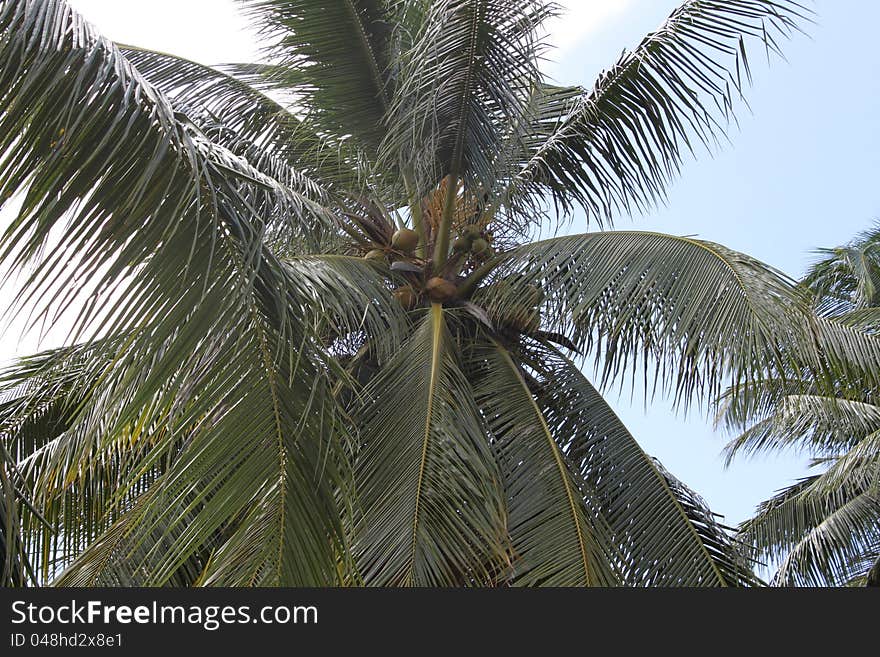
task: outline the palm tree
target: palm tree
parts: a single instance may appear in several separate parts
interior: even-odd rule
[[[749,563],[700,498],[644,453],[597,390],[643,363],[654,371],[656,386],[682,402],[714,398],[724,384],[748,386],[773,367],[821,365],[824,342],[857,355],[869,374],[880,360],[875,342],[822,328],[794,283],[768,266],[711,242],[653,233],[604,231],[533,241],[534,230],[581,207],[596,226],[660,200],[687,153],[716,141],[750,77],[746,51],[756,43],[771,52],[807,15],[790,0],[687,1],[589,88],[551,86],[539,71],[541,25],[556,9],[540,0],[248,0],[243,3],[266,43],[266,61],[218,68],[107,41],[60,0],[0,0],[0,199],[17,210],[0,243],[4,263],[25,278],[11,311],[29,311],[35,323],[73,317],[67,346],[21,359],[7,370],[0,420],[3,441],[5,580],[85,585],[738,585],[755,583]],[[598,358],[596,386],[577,367],[586,353]]]
[[[771,582],[781,586],[812,585],[829,586],[852,585],[880,586],[880,406],[877,386],[857,371],[849,370],[844,359],[832,378],[790,377],[786,382],[764,381],[753,399],[742,398],[724,410],[729,426],[746,429],[727,446],[728,461],[739,454],[795,449],[813,456],[812,466],[820,471],[785,488],[759,506],[755,515],[740,527],[741,540],[753,546],[761,559],[772,559],[779,565]],[[876,226],[842,247],[818,250],[823,257],[810,268],[801,284],[812,293],[817,314],[874,335],[880,327],[880,231]]]

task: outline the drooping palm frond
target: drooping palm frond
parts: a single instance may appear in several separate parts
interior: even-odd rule
[[[597,510],[608,524],[620,563],[624,584],[630,586],[749,586],[757,583],[743,548],[719,522],[702,499],[673,476],[656,460],[646,454],[602,397],[574,363],[553,348],[535,346],[527,360],[539,375],[540,386],[537,396],[565,458],[590,487]]]
[[[740,537],[754,547],[759,557],[770,557],[780,564],[771,583],[784,586],[803,585],[839,586],[864,577],[880,554],[880,433],[876,428],[876,407],[840,399],[791,399],[796,406],[794,418],[773,416],[756,425],[754,431],[763,431],[772,441],[802,441],[814,452],[826,451],[830,456],[817,460],[815,467],[823,466],[824,472],[801,480],[760,505],[755,516],[740,526]],[[746,442],[745,448],[766,449],[766,444],[750,445],[748,432],[739,441]],[[836,445],[839,454],[832,453]],[[812,443],[820,440],[818,448]]]
[[[60,583],[93,583],[117,579],[145,584],[171,583],[180,565],[213,544],[227,556],[222,572],[206,572],[213,582],[232,584],[253,583],[328,584],[336,581],[336,562],[342,535],[336,490],[344,487],[339,471],[341,431],[329,400],[328,382],[314,366],[305,343],[278,341],[278,331],[252,308],[239,308],[237,321],[224,325],[222,336],[201,334],[202,347],[181,363],[161,350],[135,358],[123,349],[110,353],[110,362],[91,362],[90,370],[103,380],[97,390],[91,383],[94,376],[79,376],[79,389],[96,389],[84,403],[74,404],[76,412],[61,434],[23,460],[21,468],[64,542],[50,551],[58,564],[80,555]],[[113,552],[115,568],[101,554],[108,544],[102,532],[109,522],[125,548],[152,560],[139,562]],[[156,526],[180,538],[156,556],[154,542]],[[260,545],[234,543],[242,535],[251,540],[259,534]],[[132,359],[141,365],[136,370],[116,365]],[[39,399],[39,389],[25,397],[26,404]],[[228,532],[224,541],[215,539],[220,527]],[[174,513],[182,498],[187,512]],[[206,301],[219,305],[220,299],[212,294]],[[205,312],[193,318],[196,330]],[[60,368],[60,374],[70,376],[70,368]]]
[[[505,255],[494,276],[512,282],[504,292],[482,300],[479,292],[474,298],[502,316],[521,301],[524,284],[538,285],[546,295],[542,308],[543,324],[569,337],[579,349],[588,349],[602,362],[604,383],[641,362],[654,367],[656,384],[673,390],[677,399],[685,401],[699,394],[713,400],[728,375],[737,386],[765,377],[768,363],[784,374],[793,360],[820,369],[819,343],[806,299],[787,276],[749,257],[708,241],[646,232],[616,231],[567,236],[522,245]],[[839,336],[837,348],[865,356],[866,362],[880,362],[880,346],[862,336]]]
[[[788,552],[771,581],[776,586],[812,585],[817,586],[838,586],[843,585],[859,575],[864,576],[880,554],[880,536],[877,531],[877,526],[880,521],[880,503],[876,496],[865,495],[855,498],[826,517]]]
[[[78,429],[89,422],[76,423],[85,405],[93,401],[96,380],[93,373],[111,362],[122,341],[107,340],[54,350],[21,359],[3,372],[5,402],[0,407],[0,433],[3,437],[4,447],[13,457],[20,485],[32,493],[35,507],[21,514],[21,539],[25,551],[39,567],[39,581],[47,581],[85,545],[102,532],[113,515],[105,503],[114,495],[118,484],[128,473],[127,464],[133,463],[150,441],[138,438],[138,430],[121,432],[98,447],[96,433]],[[148,429],[157,409],[147,405],[140,411],[141,430]],[[111,423],[109,415],[90,419]]]
[[[144,81],[112,44],[100,38],[64,4],[21,1],[0,4],[0,74],[4,104],[0,124],[3,158],[0,185],[6,193],[24,190],[24,205],[2,240],[3,253],[19,268],[37,259],[53,228],[63,228],[27,282],[21,302],[44,295],[44,306],[62,309],[76,300],[80,278],[98,280],[80,315],[77,334],[87,329],[126,339],[109,361],[92,361],[82,385],[100,384],[100,393],[81,409],[70,435],[94,458],[136,426],[145,407],[157,409],[161,441],[112,485],[119,505],[155,464],[165,458],[162,476],[146,492],[149,503],[117,520],[135,545],[143,545],[158,524],[180,524],[186,517],[167,518],[174,501],[191,496],[202,511],[163,557],[137,573],[143,583],[165,583],[192,553],[207,544],[221,526],[236,523],[226,542],[235,569],[218,571],[212,582],[321,583],[338,581],[337,560],[344,550],[338,494],[342,484],[339,422],[306,308],[314,310],[315,276],[305,286],[261,243],[268,226],[262,208],[279,210],[305,234],[322,219],[303,198],[189,128],[160,93]],[[380,309],[372,300],[353,311],[355,328]],[[86,550],[68,572],[69,579],[88,567],[92,553]],[[68,261],[70,252],[83,257]]]
[[[128,45],[119,45],[120,51],[151,84],[168,97],[177,112],[184,114],[211,140],[246,158],[254,167],[319,202],[324,202],[331,191],[343,189],[352,191],[366,183],[365,161],[355,150],[325,134],[318,134],[318,129],[304,117],[249,82],[250,75],[234,75],[226,70],[247,69],[243,65],[214,68],[176,56]]]
[[[816,296],[817,312],[826,316],[838,317],[845,314],[873,309],[880,305],[880,228],[876,227],[860,234],[847,245],[829,249],[820,249],[816,252],[824,256],[810,267],[802,282]]]
[[[127,505],[135,498],[164,510],[161,496],[143,491],[166,485],[172,476],[199,479],[198,467],[187,470],[183,443],[206,444],[220,461],[208,470],[214,482],[230,477],[246,466],[239,460],[271,457],[274,445],[259,441],[262,427],[288,439],[277,459],[298,457],[297,464],[311,463],[334,487],[333,468],[318,464],[339,449],[331,411],[320,407],[324,381],[310,366],[293,365],[310,356],[303,344],[292,341],[287,354],[271,346],[278,317],[263,326],[247,323],[261,321],[252,308],[241,308],[242,321],[223,325],[221,336],[197,334],[195,355],[181,364],[164,356],[162,347],[137,359],[119,348],[125,340],[109,341],[26,361],[7,376],[15,385],[38,383],[20,394],[17,408],[9,401],[9,418],[17,423],[3,426],[31,484],[40,494],[41,509],[64,531],[49,535],[38,526],[31,544],[36,552],[49,540],[60,564],[101,535],[110,523],[138,523],[127,515]],[[308,256],[287,261],[285,268],[290,287],[286,309],[318,334],[328,326],[340,336],[362,331],[379,336],[374,345],[378,353],[386,353],[400,338],[403,311],[376,279],[374,266],[363,260],[338,256]],[[233,573],[205,573],[205,582],[249,583],[255,575],[257,551],[248,551],[250,561],[237,559],[237,567],[251,568],[232,580]],[[130,582],[138,571],[141,582],[170,582],[174,569],[163,574],[142,563],[139,571],[114,570],[112,576]],[[299,485],[318,490],[325,484],[300,479],[288,485],[298,504],[305,503]],[[139,376],[114,374],[114,364],[138,362]],[[140,541],[127,535],[124,542],[137,552],[150,537],[150,524]],[[199,516],[184,515],[187,528],[199,525],[210,507],[207,503]],[[319,582],[291,572],[277,575],[279,581]],[[214,530],[207,530],[187,549],[204,549]],[[179,530],[179,520],[157,519],[167,533]],[[293,548],[296,536],[284,536],[284,554]],[[268,531],[273,526],[267,518],[249,518]],[[223,542],[215,546],[225,558],[234,558]],[[304,499],[316,513],[322,508],[319,501]],[[192,329],[199,331],[200,314],[192,319]],[[129,562],[114,553],[120,569]],[[207,298],[208,307],[220,305],[219,299]],[[250,441],[252,454],[238,453]],[[323,513],[339,516],[337,508],[326,508]],[[326,455],[308,453],[310,448],[325,450]],[[102,378],[100,394],[91,392]],[[180,468],[167,468],[183,458]],[[91,573],[88,558],[82,568]],[[300,518],[293,527],[306,527]],[[267,567],[261,577],[272,578]],[[229,493],[223,501],[234,504]],[[246,485],[247,501],[253,494]],[[271,538],[261,534],[264,545]],[[294,422],[296,411],[304,415]],[[238,512],[228,509],[230,519]]]
[[[828,375],[818,379],[794,368],[787,378],[771,377],[725,393],[719,417],[728,427],[742,432],[726,446],[728,464],[736,455],[796,448],[816,457],[812,466],[824,470],[785,489],[759,506],[754,517],[740,526],[740,537],[754,547],[759,557],[772,559],[779,567],[771,583],[784,586],[807,585],[840,586],[863,585],[871,579],[869,572],[880,555],[878,491],[880,483],[880,413],[877,406],[878,387],[870,357],[852,344],[877,338],[873,316],[877,230],[864,233],[845,247],[822,250],[827,257],[815,264],[801,283],[818,314],[816,327]]]
[[[780,561],[771,584],[786,586],[807,585],[842,586],[857,576],[864,576],[880,554],[880,500],[875,489],[842,489],[819,494],[815,489],[823,475],[813,475],[794,484],[760,505],[755,516],[740,526],[740,537],[755,548],[759,557],[770,557]]]
[[[506,496],[509,532],[513,554],[511,580],[514,585],[574,586],[611,585],[619,582],[611,539],[601,517],[585,504],[584,494],[559,445],[559,428],[541,406],[527,380],[523,368],[503,345],[494,341],[475,349],[470,358],[471,376],[476,379],[475,388],[476,399],[491,430]]]
[[[34,508],[25,496],[15,460],[6,448],[5,444],[0,439],[0,587],[19,587],[31,583],[37,584],[38,580],[26,545],[25,532],[22,521],[22,507]]]
[[[567,106],[565,116],[543,142],[529,148],[523,164],[511,181],[516,193],[534,196],[549,192],[557,206],[567,211],[575,204],[584,208],[590,219],[609,222],[616,213],[646,208],[664,197],[665,188],[678,171],[684,155],[701,143],[709,146],[724,130],[751,74],[747,54],[747,41],[758,42],[769,52],[778,52],[778,40],[798,30],[798,24],[807,18],[810,10],[791,0],[741,0],[721,1],[689,0],[676,9],[660,28],[647,36],[634,51],[625,51],[614,67],[603,73],[591,91],[583,91],[575,104]]]
[[[330,254],[292,257],[284,261],[290,287],[295,289],[298,306],[295,310],[314,327],[315,333],[323,335],[328,328],[334,337],[342,337],[361,332],[370,337],[372,349],[383,362],[404,340],[409,331],[409,321],[403,308],[393,297],[384,277],[391,275],[384,266],[356,257]]]
[[[533,84],[525,110],[526,118],[508,126],[501,149],[497,149],[494,160],[494,169],[479,222],[483,225],[490,225],[495,236],[509,235],[521,239],[530,237],[536,228],[552,223],[548,195],[554,199],[557,217],[568,212],[572,207],[561,205],[555,196],[546,193],[545,184],[541,177],[540,151],[544,150],[579,102],[583,92],[580,87],[558,87],[543,82]]]
[[[460,370],[448,326],[447,311],[433,303],[416,332],[362,392],[363,401],[355,411],[360,445],[355,460],[355,478],[358,494],[355,552],[362,579],[369,585],[467,586],[493,584],[509,562],[500,475],[491,452],[485,426],[473,399],[474,394]]]
[[[167,584],[184,561],[213,544],[227,558],[215,562],[203,575],[206,582],[230,585],[324,585],[337,582],[336,558],[344,552],[341,519],[345,515],[337,500],[336,490],[345,489],[341,440],[344,435],[329,394],[329,383],[315,367],[304,340],[285,340],[253,308],[241,307],[238,322],[227,324],[226,339],[211,334],[177,381],[180,387],[164,395],[172,406],[157,404],[160,415],[149,422],[143,437],[149,448],[132,458],[139,445],[135,441],[110,506],[124,505],[109,533],[92,541],[66,571],[61,583],[96,583],[82,578],[109,574],[94,565],[105,563],[104,549],[126,549],[117,559],[114,574],[145,585]],[[126,435],[126,425],[95,432],[85,425],[82,433],[96,433],[95,448],[101,454],[117,435]],[[138,504],[128,509],[123,496],[152,471],[154,480],[140,496]],[[154,533],[159,526],[176,540],[155,545]],[[134,387],[139,397],[152,387],[148,378]],[[136,551],[144,552],[144,562],[131,558]],[[219,531],[225,532],[221,542],[215,538]]]
[[[63,307],[84,290],[76,280],[95,279],[94,293],[82,318],[87,324],[111,292],[126,288],[130,297],[157,291],[149,286],[165,276],[166,290],[184,290],[204,272],[205,263],[186,257],[180,262],[162,262],[201,248],[209,261],[221,253],[216,247],[222,235],[237,243],[244,263],[266,227],[257,211],[264,207],[285,208],[285,218],[306,235],[323,220],[308,200],[249,166],[247,162],[202,137],[175,113],[171,105],[137,73],[113,45],[100,37],[64,4],[9,0],[0,7],[3,110],[0,116],[0,144],[3,152],[0,194],[5,200],[22,191],[25,202],[0,242],[3,255],[16,269],[31,263],[42,254],[53,227],[67,226],[43,256],[28,279],[23,302],[40,294]],[[118,318],[119,324],[149,322],[149,307],[141,307],[135,317]],[[71,260],[70,253],[87,254]],[[63,75],[72,68],[78,75]]]
[[[853,447],[866,436],[880,430],[880,408],[866,402],[835,397],[811,395],[788,395],[775,405],[773,414],[756,422],[724,447],[728,464],[738,455],[793,449],[804,450],[815,455],[837,455]]]

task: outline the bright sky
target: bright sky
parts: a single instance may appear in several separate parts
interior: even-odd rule
[[[875,29],[880,20],[880,3],[857,0],[815,0],[819,23],[809,29],[811,39],[800,37],[785,46],[788,63],[776,61],[769,67],[758,51],[753,61],[756,83],[749,96],[752,113],[741,112],[739,129],[731,131],[732,144],[713,156],[701,154],[696,162],[686,164],[680,181],[670,191],[668,206],[643,217],[619,221],[616,227],[649,229],[710,239],[755,256],[797,277],[802,273],[814,247],[842,244],[880,215],[880,129],[880,76],[876,74]],[[623,419],[646,450],[661,459],[671,471],[704,496],[731,525],[748,517],[756,503],[804,472],[802,459],[776,458],[737,463],[725,472],[718,454],[725,439],[700,415],[678,418],[661,399],[645,410],[639,400],[633,405],[628,398],[613,401]],[[237,14],[233,0],[70,0],[102,32],[115,40],[166,51],[209,64],[256,59],[254,41]],[[548,70],[560,81],[590,86],[600,70],[613,64],[624,47],[632,47],[679,4],[674,0],[566,0],[568,15],[551,23],[551,36],[557,47]],[[34,349],[34,336],[17,345],[12,331],[0,343],[0,362]],[[574,228],[584,230],[583,217],[575,217]]]

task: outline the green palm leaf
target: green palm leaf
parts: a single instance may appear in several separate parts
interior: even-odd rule
[[[845,314],[861,311],[873,311],[876,315],[876,308],[880,303],[880,242],[880,228],[876,227],[860,234],[847,245],[831,249],[819,249],[818,252],[825,257],[812,265],[803,280],[803,285],[816,295],[817,311],[823,315],[838,317]]]
[[[487,0],[442,0],[430,4],[410,50],[404,54],[400,77],[388,119],[389,133],[384,147],[391,159],[401,158],[417,172],[417,189],[426,191],[445,175],[464,179],[466,186],[477,189],[490,181],[493,165],[493,153],[502,142],[506,124],[524,119],[530,86],[538,79],[535,44],[536,32],[542,21],[552,14],[553,8],[532,0],[510,3]]]
[[[252,73],[252,69],[263,70],[259,65],[225,65],[221,70],[168,54],[120,44],[120,50],[146,79],[169,98],[177,111],[185,114],[213,141],[246,158],[254,167],[319,202],[325,201],[330,191],[339,188],[353,190],[362,186],[367,175],[364,158],[354,149],[325,133],[319,135],[319,128],[291,107],[265,93],[266,83],[262,75]]]
[[[392,31],[390,11],[385,0],[243,0],[247,13],[271,43],[267,50],[276,64],[269,71],[268,80],[305,95],[314,120],[328,133],[339,135],[352,134],[362,147],[374,153],[385,134],[385,116],[393,88],[390,67]]]
[[[599,393],[574,364],[554,349],[541,348],[533,355],[535,366],[541,374],[539,396],[559,448],[593,492],[593,498],[609,527],[621,559],[624,584],[638,586],[753,586],[756,581],[739,545],[729,536],[702,500],[645,453]]]
[[[161,420],[164,431],[151,431],[155,443],[127,467],[113,497],[123,505],[123,494],[140,489],[143,478],[155,471],[155,478],[136,506],[126,509],[107,536],[92,543],[67,570],[59,583],[93,584],[92,576],[103,572],[93,562],[105,563],[107,543],[126,552],[116,556],[128,579],[143,585],[164,585],[192,555],[214,545],[226,557],[205,568],[205,582],[229,585],[326,585],[337,581],[336,557],[342,552],[341,510],[334,491],[344,486],[340,438],[342,434],[334,405],[329,404],[329,384],[294,345],[284,340],[252,309],[243,308],[239,324],[231,324],[228,340],[214,339],[213,352],[224,356],[201,366],[201,377],[191,370],[185,374],[194,391],[178,391],[172,398],[174,405]],[[156,528],[174,539],[155,543]],[[99,447],[113,438],[115,431],[103,431]],[[137,387],[138,393],[149,388],[148,382]],[[139,549],[144,553],[140,561],[133,558]]]
[[[810,12],[798,3],[787,0],[733,0],[722,2],[689,0],[676,9],[659,29],[648,35],[634,51],[624,51],[617,63],[601,75],[591,91],[584,91],[542,143],[532,148],[513,181],[520,194],[536,195],[539,190],[550,194],[557,206],[567,210],[576,203],[600,223],[618,213],[644,209],[663,197],[665,188],[680,168],[683,156],[701,142],[708,146],[724,131],[723,122],[731,118],[735,101],[742,96],[746,80],[750,78],[746,41],[757,41],[769,52],[779,52],[777,41],[795,31]],[[560,92],[550,89],[551,99]]]
[[[500,343],[494,341],[472,354],[476,399],[491,429],[507,497],[508,525],[514,556],[511,577],[516,585],[576,586],[609,585],[617,581],[608,541],[600,522],[584,502],[584,494],[569,467],[558,441],[557,428],[535,398],[522,367]]]
[[[853,447],[867,435],[880,430],[880,407],[865,402],[834,397],[811,395],[788,395],[776,404],[773,414],[754,424],[727,445],[725,449],[728,464],[739,454],[751,454],[793,448],[805,448],[811,453],[818,455],[834,455]]]
[[[454,345],[447,327],[447,311],[434,303],[415,333],[363,392],[363,402],[356,412],[360,446],[356,457],[355,474],[360,512],[356,526],[355,552],[363,579],[369,585],[488,585],[506,568],[507,556],[500,476],[491,453],[485,427],[474,402],[472,392],[456,361]]]
[[[743,523],[740,529],[742,539],[754,545],[759,554],[781,559],[771,584],[784,586],[807,585],[829,586],[842,585],[859,575],[864,576],[880,555],[880,536],[877,529],[880,518],[880,502],[875,491],[866,490],[847,492],[840,490],[830,494],[816,495],[814,489],[821,476],[817,475],[798,482],[761,505],[755,517]]]
[[[817,341],[809,326],[811,319],[805,298],[783,274],[749,257],[708,241],[646,232],[616,231],[591,233],[550,239],[520,246],[506,255],[495,276],[514,281],[506,292],[484,301],[493,312],[506,315],[522,296],[524,284],[539,285],[547,295],[542,308],[545,325],[571,338],[579,349],[589,349],[603,359],[605,381],[635,366],[639,360],[656,364],[656,385],[668,386],[680,400],[701,394],[713,399],[727,374],[738,384],[764,377],[767,362],[782,370],[795,355],[814,366],[819,361]],[[851,346],[852,350],[878,348],[872,344]]]

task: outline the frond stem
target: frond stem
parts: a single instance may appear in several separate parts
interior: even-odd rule
[[[419,237],[419,243],[416,251],[416,255],[425,258],[428,248],[427,234],[420,200],[417,196],[411,176],[408,172],[404,172],[404,182],[406,189],[412,218],[414,227]]]
[[[446,263],[448,256],[452,221],[454,213],[457,194],[457,175],[451,173],[446,177],[447,187],[443,212],[435,241],[434,260],[435,270],[439,270]]]
[[[493,257],[485,262],[472,272],[462,284],[459,288],[459,296],[462,298],[468,298],[475,291],[479,284],[507,258],[507,253],[502,255]]]

